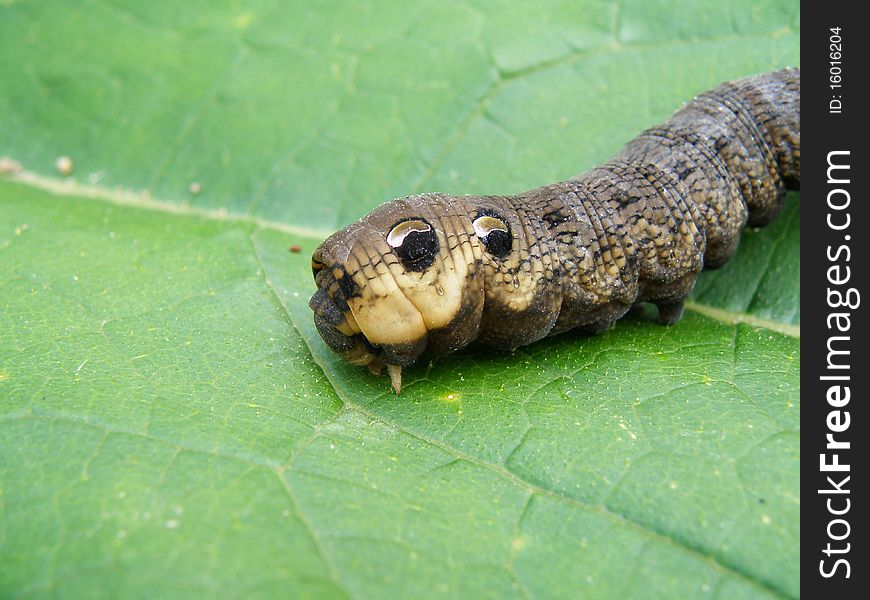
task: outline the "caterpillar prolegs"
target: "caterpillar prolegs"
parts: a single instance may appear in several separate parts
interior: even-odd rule
[[[572,179],[509,196],[453,196],[437,193],[410,196],[383,204],[356,223],[330,236],[314,252],[312,263],[317,289],[310,302],[317,328],[328,346],[354,364],[367,365],[374,373],[387,366],[395,392],[400,392],[401,368],[414,362],[423,352],[446,355],[477,341],[506,351],[576,327],[594,333],[608,328],[637,302],[654,302],[663,323],[676,323],[701,269],[722,266],[735,252],[743,225],[763,226],[779,213],[786,189],[800,189],[800,70],[787,69],[725,83],[691,100],[667,120],[635,137],[611,160]]]

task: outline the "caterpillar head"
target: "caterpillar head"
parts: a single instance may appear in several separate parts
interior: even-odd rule
[[[475,340],[479,336],[485,293],[485,257],[507,256],[514,246],[510,225],[495,209],[479,208],[487,199],[468,197],[452,197],[440,194],[425,194],[397,200],[382,205],[356,223],[330,236],[314,252],[312,266],[318,290],[310,300],[316,326],[326,343],[353,364],[365,365],[377,373],[386,364],[396,393],[400,390],[401,368],[412,363],[426,350],[436,354],[451,353]]]

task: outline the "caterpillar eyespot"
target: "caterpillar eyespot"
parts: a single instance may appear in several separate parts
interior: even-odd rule
[[[486,213],[482,213],[473,221],[472,226],[476,235],[484,244],[488,252],[493,256],[502,257],[506,255],[510,252],[512,245],[512,236],[510,228],[504,220],[499,216]]]
[[[406,267],[413,271],[421,271],[431,265],[438,253],[438,243],[436,235],[431,225],[423,219],[409,219],[397,223],[390,231],[386,238],[387,242]]]
[[[424,352],[448,354],[475,342],[509,350],[576,327],[593,333],[607,328],[638,302],[654,302],[664,324],[678,321],[700,270],[721,266],[734,254],[743,225],[762,226],[777,217],[786,190],[800,187],[800,70],[788,69],[728,82],[694,98],[664,122],[638,135],[608,162],[567,181],[539,187],[513,196],[451,196],[437,192],[408,197],[381,205],[357,223],[328,237],[314,252],[312,266],[318,288],[310,303],[317,328],[327,345],[351,362],[378,372],[387,365],[394,390],[400,392],[401,368],[414,362]]]

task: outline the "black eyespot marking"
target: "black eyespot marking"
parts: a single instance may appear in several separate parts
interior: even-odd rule
[[[387,236],[386,240],[399,258],[406,269],[413,271],[422,271],[432,265],[439,250],[438,240],[434,229],[426,220],[419,218],[402,220],[394,225]]]
[[[509,225],[503,217],[494,211],[484,209],[479,212],[477,217],[473,220],[473,227],[477,236],[484,244],[488,253],[494,256],[501,258],[510,253],[512,247],[513,239]]]

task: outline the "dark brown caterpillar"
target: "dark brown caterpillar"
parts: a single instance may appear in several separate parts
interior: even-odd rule
[[[656,303],[662,323],[675,323],[702,267],[720,267],[734,254],[743,225],[765,226],[779,213],[786,189],[800,189],[800,70],[788,69],[726,83],[693,99],[665,122],[635,137],[612,160],[571,180],[537,188],[514,196],[450,196],[438,193],[411,196],[381,205],[361,220],[327,238],[314,253],[312,265],[318,290],[309,301],[318,331],[329,346],[353,364],[366,365],[376,373],[386,364],[396,393],[400,392],[401,368],[414,362],[424,350],[445,355],[476,341],[507,350],[574,328],[596,333],[612,325],[637,302]]]

